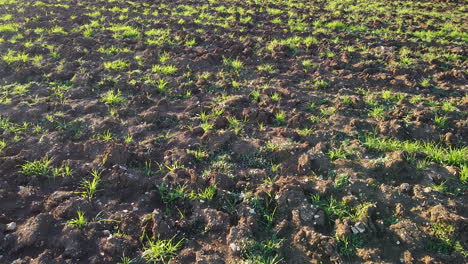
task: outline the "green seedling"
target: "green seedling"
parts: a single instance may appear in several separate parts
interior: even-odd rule
[[[66,224],[72,227],[78,228],[81,229],[85,228],[88,224],[88,221],[83,211],[79,210],[77,212],[77,217],[66,222]]]
[[[185,239],[181,239],[176,242],[174,236],[170,239],[163,239],[149,240],[147,246],[144,247],[143,252],[143,257],[147,263],[169,263],[170,260],[177,256],[177,253],[181,247],[184,240]]]
[[[82,183],[80,185],[79,189],[81,190],[76,193],[81,194],[82,197],[87,198],[90,200],[95,196],[99,186],[100,182],[101,182],[102,170],[98,170],[94,169],[91,172],[92,179],[83,179]]]

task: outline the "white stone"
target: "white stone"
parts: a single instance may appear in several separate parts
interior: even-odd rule
[[[16,229],[17,225],[15,222],[12,222],[6,225],[6,230],[9,231],[14,231]]]
[[[364,233],[366,229],[365,228],[364,224],[361,222],[359,222],[355,224],[355,228],[361,233]]]
[[[229,245],[232,251],[236,252],[239,251],[239,247],[234,243],[230,243],[230,245]]]

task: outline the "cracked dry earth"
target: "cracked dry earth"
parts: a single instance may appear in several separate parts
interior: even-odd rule
[[[254,264],[309,263],[421,263],[432,264],[467,263],[468,243],[467,52],[467,7],[462,1],[316,0],[173,0],[105,0],[0,0],[0,264],[144,263],[246,263]]]

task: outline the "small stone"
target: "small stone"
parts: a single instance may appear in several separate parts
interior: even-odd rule
[[[399,245],[400,245],[400,241],[396,241],[396,244]]]
[[[108,230],[104,230],[103,233],[105,236],[110,236],[111,234],[112,233]]]
[[[239,251],[239,247],[234,243],[232,243],[229,245],[232,251],[235,252]]]
[[[400,186],[401,191],[404,192],[409,192],[410,190],[410,185],[407,183],[402,183]]]
[[[352,226],[351,225],[351,230],[353,233],[354,234],[359,234],[360,233],[358,229],[356,227]]]
[[[359,222],[355,224],[355,228],[361,233],[364,233],[366,229],[364,224],[361,222]]]
[[[320,215],[316,214],[318,215],[314,215],[315,220],[316,219],[320,218]]]
[[[253,214],[255,213],[255,210],[251,208],[249,211],[252,215]]]
[[[6,231],[14,231],[16,229],[17,225],[15,222],[12,222],[6,225]]]

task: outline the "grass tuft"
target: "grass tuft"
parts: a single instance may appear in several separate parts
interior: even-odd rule
[[[144,248],[143,257],[147,263],[169,263],[170,260],[177,256],[178,251],[182,245],[184,238],[176,242],[174,241],[175,237],[170,238],[172,239],[165,239],[149,240],[148,245]]]
[[[455,148],[451,147],[446,148],[430,142],[410,141],[401,141],[394,139],[384,139],[373,136],[368,136],[363,140],[363,144],[368,148],[386,152],[391,151],[403,150],[410,153],[421,152],[426,154],[428,159],[437,163],[448,165],[462,166],[468,164],[468,147]]]
[[[88,221],[83,211],[79,210],[77,212],[77,217],[66,222],[67,225],[77,228],[82,229],[88,225]]]
[[[38,175],[39,176],[50,176],[52,173],[52,169],[51,165],[52,163],[52,159],[47,157],[44,157],[44,158],[30,162],[28,160],[25,164],[21,165],[21,169],[20,173],[21,173],[28,176]]]

